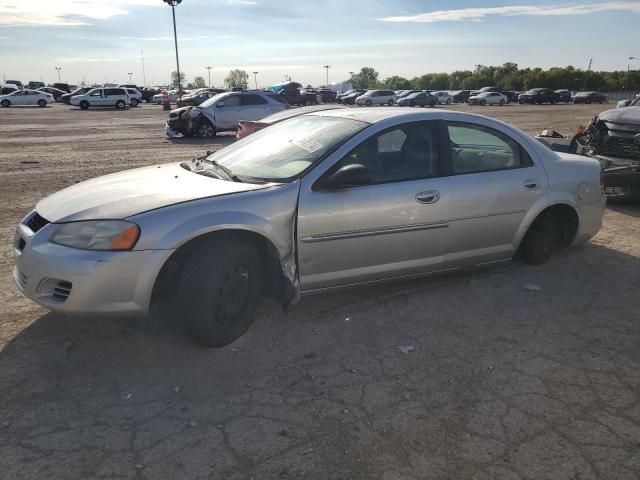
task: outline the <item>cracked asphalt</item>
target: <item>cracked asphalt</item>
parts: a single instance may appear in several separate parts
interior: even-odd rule
[[[209,143],[196,140],[165,141],[162,134],[163,111],[150,105],[121,112],[108,110],[84,112],[57,104],[48,109],[3,109],[0,118],[0,393],[0,478],[12,479],[315,479],[634,480],[640,477],[640,204],[610,204],[602,231],[589,243],[558,255],[547,265],[532,268],[515,262],[488,269],[347,290],[308,297],[285,315],[276,304],[265,301],[252,328],[243,338],[220,350],[194,347],[177,327],[179,317],[158,323],[145,319],[66,317],[50,313],[18,295],[11,280],[13,232],[18,221],[43,196],[78,181],[112,171],[185,158],[232,141],[225,135]],[[532,134],[540,127],[552,127],[568,133],[589,119],[594,105],[472,109],[512,122]],[[533,283],[539,290],[522,288]]]

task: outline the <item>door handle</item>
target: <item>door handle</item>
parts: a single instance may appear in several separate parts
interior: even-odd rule
[[[421,192],[415,195],[416,201],[423,204],[432,204],[437,202],[440,198],[440,192],[433,190]]]
[[[537,179],[528,179],[523,182],[525,188],[532,190],[534,190],[538,188],[539,187],[539,183]]]

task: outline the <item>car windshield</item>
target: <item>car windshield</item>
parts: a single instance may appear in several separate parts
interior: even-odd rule
[[[236,176],[268,181],[279,181],[294,178],[320,160],[329,152],[369,124],[351,119],[309,115],[303,115],[279,123],[249,136],[207,157],[207,161],[213,161],[229,170]]]
[[[217,94],[211,97],[200,104],[199,106],[205,108],[211,106],[219,99],[223,96],[227,94],[225,93],[223,94]]]

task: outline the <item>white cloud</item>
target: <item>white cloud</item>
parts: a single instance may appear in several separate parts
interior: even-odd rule
[[[378,19],[389,22],[403,22],[426,23],[461,21],[480,21],[489,16],[551,16],[584,15],[612,11],[624,11],[640,13],[640,2],[616,2],[564,5],[527,5],[461,9],[441,10],[412,15],[392,16]]]
[[[123,8],[132,5],[159,5],[159,1],[153,0],[33,0],[28,1],[20,0],[0,0],[0,26],[75,26],[89,24],[91,20],[106,20],[114,16],[128,14],[127,10]]]

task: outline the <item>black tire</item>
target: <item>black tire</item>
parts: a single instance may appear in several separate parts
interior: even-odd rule
[[[393,106],[394,102],[391,98],[387,103],[388,103],[388,106]]]
[[[132,107],[136,107],[139,103],[139,102],[136,98],[132,98],[130,101]]]
[[[585,103],[590,104],[593,102],[589,99],[587,99]]]
[[[500,106],[504,106],[505,104],[505,103],[504,99],[501,99],[499,103]]]
[[[529,231],[525,236],[520,247],[519,254],[523,262],[533,265],[540,265],[548,262],[556,248],[556,242],[553,236],[547,233],[538,231]]]
[[[47,106],[47,102],[45,100],[41,99],[39,100],[38,101],[38,106],[41,107],[45,107]]]
[[[202,119],[199,123],[196,132],[197,137],[202,138],[214,138],[216,135],[216,130],[214,125],[207,119]]]
[[[410,101],[410,106],[413,107],[417,106],[416,105],[416,102],[413,100]]]
[[[481,99],[479,103],[481,106],[485,106],[486,104],[486,100],[482,99],[482,101]]]
[[[366,106],[370,106],[372,105],[372,101],[370,100],[366,100],[365,103]]]
[[[306,98],[304,102],[304,106],[311,106],[312,104],[312,103],[311,99],[307,98]]]
[[[3,99],[0,103],[1,106],[5,108],[9,107],[11,104],[9,100],[5,99]]]
[[[447,105],[450,105],[452,103],[451,100],[452,99],[447,99],[446,102]]]
[[[194,253],[186,265],[181,277],[179,288],[179,307],[184,316],[185,326],[188,332],[197,343],[209,347],[221,347],[231,342],[244,334],[252,322],[263,287],[263,269],[259,254],[249,243],[228,239],[206,244]]]
[[[437,101],[433,100],[431,101],[429,106],[432,108],[434,108],[436,104],[436,102]]]
[[[522,105],[526,102],[522,101],[517,102],[521,105]]]
[[[63,101],[62,100],[61,96],[55,96],[54,99],[54,101],[59,103],[59,102]]]
[[[90,105],[88,101],[81,101],[79,105],[79,107],[83,110],[88,110]]]
[[[118,100],[117,102],[116,100],[115,107],[117,109],[125,109],[126,107],[126,103],[122,100]]]

